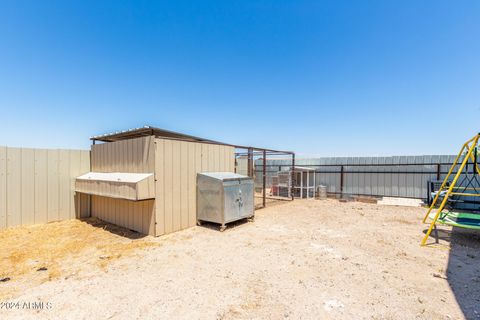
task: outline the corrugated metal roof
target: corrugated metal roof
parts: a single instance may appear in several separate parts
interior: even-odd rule
[[[229,145],[229,144],[203,138],[193,136],[168,130],[163,129],[150,126],[143,126],[145,127],[136,128],[99,135],[93,136],[90,139],[94,141],[111,142],[122,140],[131,139],[146,136],[152,136],[152,135],[157,137],[174,139],[186,141],[201,142],[211,143],[216,144]]]

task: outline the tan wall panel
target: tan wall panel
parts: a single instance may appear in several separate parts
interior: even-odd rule
[[[130,139],[132,140],[128,140],[124,141],[126,142],[127,153],[126,151],[128,161],[125,167],[126,170],[128,170],[128,172],[135,172],[135,165],[134,161],[135,159],[134,154],[136,151],[134,143],[134,139]]]
[[[188,174],[189,176],[188,168],[188,164],[189,156],[188,149],[189,143],[181,141],[180,144],[181,151],[180,154],[180,180],[179,178],[180,186],[180,228],[183,229],[187,228],[189,225],[189,215],[188,208],[189,210],[188,202],[189,198],[188,181]]]
[[[209,170],[212,171],[219,171],[218,168],[218,153],[217,146],[212,144],[210,144],[209,146],[208,144],[209,159],[210,163],[208,164],[210,165]]]
[[[143,210],[142,202],[133,202],[133,206],[134,214],[133,216],[134,220],[133,228],[132,229],[139,232],[143,232],[142,224],[142,220]]]
[[[134,230],[135,226],[135,216],[136,212],[135,203],[130,201],[127,201],[126,204],[127,204],[128,212],[128,223],[126,224],[130,230],[131,229]]]
[[[196,225],[196,207],[195,203],[196,199],[195,197],[196,193],[196,169],[195,164],[197,160],[195,144],[191,143],[186,144],[188,148],[187,171],[187,197],[186,201],[188,206],[188,219],[186,227]]]
[[[154,172],[154,138],[149,136],[135,139],[125,140],[94,145],[92,147],[92,171],[97,172],[121,172],[144,173],[149,173]]]
[[[147,223],[146,227],[144,224],[144,234],[155,236],[155,201],[153,200],[148,200],[146,201],[141,201],[143,202],[145,206],[144,215],[144,219]]]
[[[156,145],[155,173],[156,181],[156,236],[166,234],[196,225],[196,176],[198,172],[224,171],[233,172],[234,164],[234,147],[202,143],[180,141],[156,138]]]
[[[35,200],[35,159],[34,155],[35,151],[34,149],[29,149],[25,148],[21,150],[21,203],[22,201],[21,210],[21,221],[22,225],[30,225],[35,223],[35,210],[34,206]]]
[[[7,226],[21,225],[21,209],[22,205],[21,200],[22,193],[21,186],[21,148],[8,148],[7,151]]]
[[[155,236],[155,204],[154,200],[149,200],[151,201],[140,201],[142,202],[144,207],[143,214],[143,221],[142,225],[143,227],[143,231],[142,233]]]
[[[73,182],[76,177],[89,171],[90,164],[89,151],[65,150],[56,150],[0,147],[0,229],[18,225],[28,225],[66,219],[75,217],[76,200],[74,196]],[[81,165],[77,167],[72,165],[72,161]]]
[[[68,216],[69,219],[72,219],[76,217],[76,213],[75,215],[77,205],[76,204],[74,187],[75,189],[75,179],[71,176],[76,177],[81,175],[80,165],[81,161],[80,150],[69,150],[70,166],[69,170],[70,174],[69,173],[70,182],[69,180],[70,186],[70,193],[69,197],[70,201]]]
[[[92,146],[92,171],[99,172],[120,172],[143,173],[153,173],[155,169],[154,137],[143,137],[139,138],[119,141],[95,145]],[[154,201],[152,200],[139,201],[137,202],[96,196],[92,196],[92,215],[101,219],[142,233],[151,234],[155,234],[154,215],[152,214]],[[151,191],[155,189],[155,183],[152,179],[146,186],[141,186],[142,190]],[[107,193],[113,192],[112,184],[102,184],[103,190]],[[122,190],[127,193],[133,192],[125,185]]]
[[[209,145],[207,144],[201,144],[201,171],[203,172],[210,171],[208,166],[210,162],[209,155]]]
[[[154,211],[154,200],[134,201],[130,201],[122,199],[117,199],[106,197],[96,196],[92,196],[92,216],[113,224],[119,225],[132,230],[136,231],[140,233],[154,235],[154,221],[153,217]],[[129,223],[125,223],[125,218],[130,215],[133,219],[133,224]]]
[[[229,170],[230,172],[234,172],[235,166],[235,150],[236,149],[232,148],[227,151],[226,160],[229,165]]]
[[[58,163],[59,161],[58,150],[47,150],[47,166],[48,170],[47,175],[47,189],[48,187],[47,195],[47,199],[48,209],[47,218],[48,222],[53,221],[59,221],[59,178]]]
[[[214,164],[214,171],[218,171],[216,172],[222,171],[221,168],[220,159],[221,149],[220,151],[221,146],[219,145],[213,145]],[[222,167],[223,169],[223,166]]]
[[[155,234],[158,236],[165,234],[165,199],[164,195],[165,193],[164,189],[165,177],[164,165],[165,160],[164,149],[164,140],[160,139],[155,139],[155,179],[156,199],[155,203],[156,217],[156,227]]]
[[[0,145],[0,230],[7,227],[7,171],[6,173],[7,164],[6,166],[7,160],[7,148]]]
[[[59,178],[58,182],[59,184],[59,220],[66,220],[70,218],[71,191],[70,163],[70,150],[59,150],[58,154],[59,158],[58,162]]]
[[[48,195],[47,174],[48,170],[47,161],[47,150],[35,150],[35,177],[34,181],[35,197],[35,204],[34,208],[35,212],[35,224],[48,222],[47,216],[48,214]]]
[[[143,156],[143,145],[144,140],[142,139],[141,138],[138,142],[138,143],[135,144],[136,150],[134,154],[135,164],[135,168],[136,172],[143,172],[143,162],[142,164]]]
[[[172,217],[173,219],[173,231],[181,230],[181,193],[181,167],[180,163],[181,157],[181,141],[173,141],[173,148],[172,152],[173,162],[172,170],[173,176],[172,185],[172,189],[173,197],[172,195],[173,207]]]
[[[166,234],[170,233],[174,231],[173,226],[173,140],[164,140],[164,183],[165,215],[165,232]],[[157,195],[160,197],[163,195]]]

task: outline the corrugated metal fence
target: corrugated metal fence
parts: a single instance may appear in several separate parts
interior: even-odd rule
[[[67,219],[88,215],[88,206],[80,204],[89,200],[74,196],[74,178],[90,170],[90,152],[79,150],[59,150],[45,149],[13,148],[0,146],[0,229],[18,225],[27,225]]]
[[[424,156],[364,157],[352,157],[296,159],[296,165],[316,168],[316,185],[327,185],[327,191],[331,194],[382,196],[403,197],[425,199],[427,195],[427,181],[432,180],[443,179],[455,158],[455,155],[428,155]],[[288,170],[290,164],[288,160],[267,160],[267,185],[269,185],[272,177],[280,170]],[[262,169],[262,161],[256,161],[255,166],[256,175],[261,177]]]

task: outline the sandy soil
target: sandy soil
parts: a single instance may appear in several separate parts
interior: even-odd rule
[[[477,233],[465,232],[439,227],[439,244],[423,249],[419,245],[425,226],[420,223],[424,208],[385,206],[360,203],[341,203],[335,200],[297,200],[257,211],[255,222],[238,224],[222,233],[209,226],[196,227],[164,237],[141,239],[158,245],[138,248],[101,268],[90,259],[82,259],[77,255],[66,260],[61,272],[78,271],[25,287],[28,279],[0,282],[0,290],[10,290],[21,283],[21,291],[8,300],[21,303],[39,301],[44,303],[44,309],[38,310],[15,308],[8,310],[0,309],[0,319],[97,319],[286,319],[480,319],[480,238]],[[85,254],[96,259],[101,259],[86,249]]]

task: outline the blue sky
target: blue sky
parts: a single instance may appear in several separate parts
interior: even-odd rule
[[[89,136],[148,124],[230,143],[293,150],[302,156],[399,155],[455,153],[461,144],[480,130],[480,1],[472,1],[138,1],[18,1],[2,1],[0,8],[0,145],[63,148],[89,148]]]

